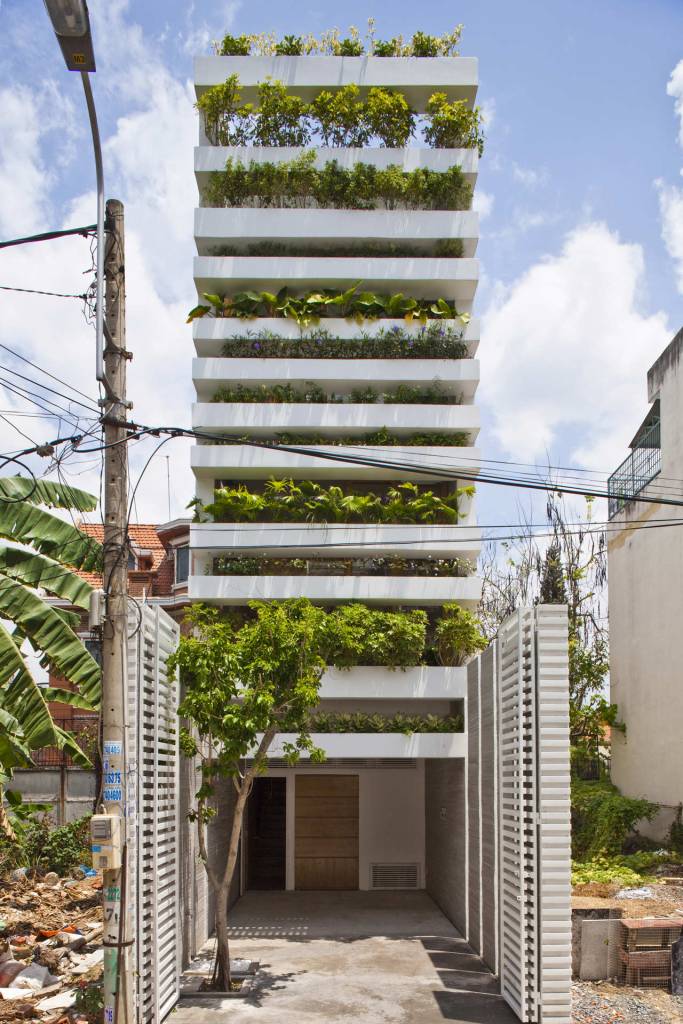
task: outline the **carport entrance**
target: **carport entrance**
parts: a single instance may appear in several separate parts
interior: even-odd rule
[[[255,992],[244,1000],[225,1002],[221,1008],[195,997],[192,1007],[184,1002],[174,1016],[174,1024],[249,1024],[414,1024],[441,1024],[460,1021],[487,1024],[513,1024],[518,1020],[498,993],[498,982],[426,893],[355,892],[251,892],[243,896],[231,911],[231,955],[260,960],[261,968]]]

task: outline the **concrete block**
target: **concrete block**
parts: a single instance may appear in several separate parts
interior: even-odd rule
[[[603,980],[613,976],[616,972],[616,953],[618,941],[618,920],[584,920],[581,924],[581,943],[579,973],[579,979],[587,981]]]

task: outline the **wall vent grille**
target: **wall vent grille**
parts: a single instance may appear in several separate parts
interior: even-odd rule
[[[419,864],[415,863],[402,864],[380,863],[371,864],[370,889],[390,890],[395,889],[419,889]]]

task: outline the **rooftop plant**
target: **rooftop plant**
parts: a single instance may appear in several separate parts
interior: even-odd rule
[[[397,556],[362,558],[276,558],[241,556],[219,557],[213,560],[212,575],[241,576],[255,576],[259,575],[280,576],[341,575],[428,577],[464,577],[472,574],[474,567],[467,559],[404,558]]]
[[[313,257],[336,258],[462,258],[464,248],[462,239],[452,238],[424,242],[414,241],[396,242],[389,240],[361,239],[343,243],[325,243],[321,246],[318,240],[301,240],[284,243],[267,240],[248,244],[246,250],[234,245],[223,245],[214,247],[211,254],[218,257],[285,257],[306,258]]]
[[[434,321],[422,327],[417,334],[398,325],[381,329],[375,334],[364,332],[353,338],[338,338],[323,327],[309,329],[298,338],[288,338],[266,330],[237,335],[224,341],[222,353],[226,357],[311,358],[374,359],[381,358],[458,359],[468,357],[467,343],[462,340],[462,329]]]
[[[257,103],[242,104],[238,74],[231,74],[224,83],[205,89],[195,106],[203,114],[205,131],[209,142],[214,145],[306,146],[315,139],[327,146],[361,146],[373,142],[387,148],[404,148],[419,128],[427,145],[437,148],[477,148],[482,153],[484,140],[481,111],[477,106],[471,110],[463,99],[449,102],[445,93],[434,93],[428,101],[425,114],[418,117],[402,93],[383,87],[371,87],[365,99],[359,99],[358,87],[353,84],[342,86],[335,92],[323,90],[309,103],[287,89],[282,82],[268,78],[257,85]]]
[[[347,492],[339,485],[325,485],[314,481],[271,478],[265,482],[263,493],[251,491],[243,484],[222,486],[216,489],[213,502],[196,510],[200,518],[208,514],[219,522],[236,522],[387,523],[454,524],[459,520],[459,498],[475,493],[472,486],[458,488],[442,497],[431,490],[411,482],[405,482],[389,486],[384,494]]]
[[[309,150],[291,161],[261,163],[253,160],[247,164],[231,157],[227,160],[225,170],[212,173],[203,194],[205,206],[228,207],[256,204],[260,207],[293,208],[306,208],[314,205],[318,208],[353,209],[402,208],[407,209],[444,210],[470,209],[472,190],[459,165],[455,165],[442,173],[419,167],[409,172],[394,163],[383,169],[361,162],[345,169],[335,160],[327,161],[320,169],[315,166],[316,154]]]
[[[369,17],[365,43],[356,26],[351,26],[347,36],[342,36],[338,28],[323,32],[319,38],[313,35],[297,36],[289,34],[278,40],[273,33],[266,33],[235,36],[228,34],[215,44],[216,54],[224,56],[242,56],[252,54],[262,56],[295,56],[317,54],[337,56],[358,56],[365,53],[380,57],[422,57],[457,56],[463,28],[460,24],[450,32],[440,36],[432,36],[419,31],[415,32],[410,40],[400,35],[387,40],[375,39],[375,20]]]
[[[355,389],[347,394],[330,393],[312,382],[307,382],[303,390],[287,382],[283,384],[264,384],[249,386],[241,384],[220,388],[214,395],[212,402],[268,403],[359,404],[428,404],[449,405],[460,404],[459,396],[443,391],[437,381],[425,386],[401,384],[394,390],[380,391],[370,385],[363,388]]]
[[[380,430],[366,434],[335,437],[310,433],[295,434],[291,433],[276,434],[277,442],[284,445],[362,446],[366,445],[410,447],[415,446],[434,447],[449,446],[465,446],[470,443],[469,434],[461,430],[451,434],[430,432],[401,435],[392,432],[382,427]]]
[[[309,720],[310,731],[316,733],[398,733],[408,736],[418,733],[460,733],[464,731],[464,719],[462,715],[439,716],[434,714],[424,715],[408,715],[400,712],[390,716],[374,713],[353,712],[349,713],[317,711]]]
[[[292,295],[286,285],[276,294],[264,291],[250,291],[237,293],[232,296],[203,293],[203,297],[210,305],[199,304],[189,312],[187,322],[208,315],[246,319],[258,317],[286,317],[295,320],[302,328],[316,323],[323,317],[339,317],[358,320],[385,318],[403,318],[408,322],[415,320],[425,323],[428,319],[447,320],[457,319],[464,324],[469,322],[469,314],[458,312],[455,306],[445,299],[419,299],[399,293],[388,294],[358,291],[359,282],[345,291],[326,289],[306,292],[300,296]]]

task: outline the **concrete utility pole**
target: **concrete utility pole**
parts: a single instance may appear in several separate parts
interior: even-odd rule
[[[131,850],[127,851],[125,810],[127,797],[126,760],[126,679],[128,552],[127,524],[128,476],[126,384],[125,304],[124,209],[120,200],[109,200],[106,205],[105,282],[104,326],[105,337],[104,366],[108,391],[104,406],[104,534],[103,579],[106,602],[102,641],[103,802],[105,813],[119,817],[123,845],[122,867],[103,871],[104,921],[104,1024],[133,1024],[133,973],[131,969],[131,945],[134,935],[126,916],[131,874],[135,867]]]

